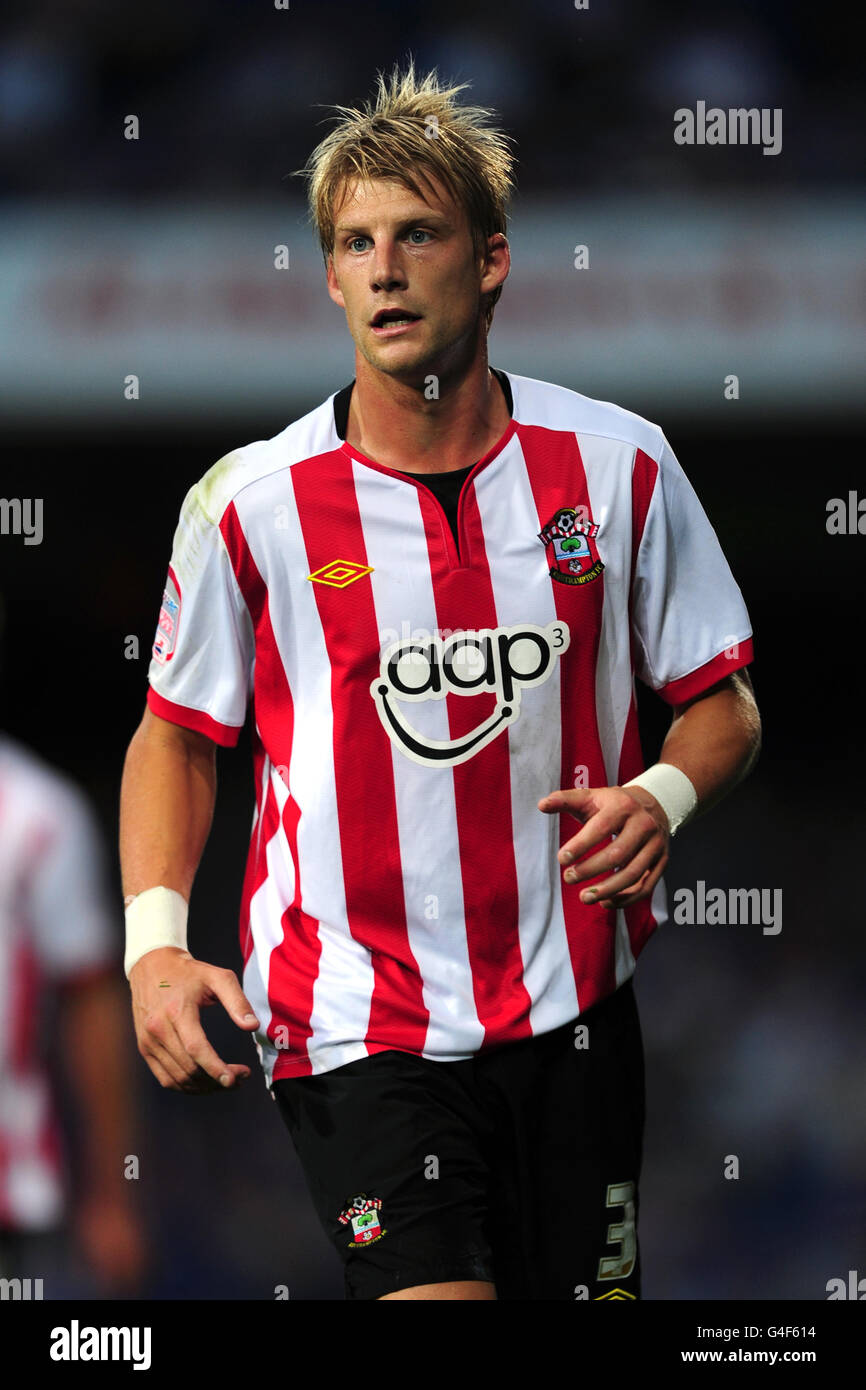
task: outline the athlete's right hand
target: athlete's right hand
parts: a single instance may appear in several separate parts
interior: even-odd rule
[[[238,1027],[250,1033],[260,1025],[233,972],[195,959],[188,952],[172,946],[148,951],[132,968],[129,979],[138,1049],[162,1087],[196,1094],[234,1088],[251,1074],[249,1066],[225,1063],[211,1046],[200,1023],[199,1008],[220,1002]]]

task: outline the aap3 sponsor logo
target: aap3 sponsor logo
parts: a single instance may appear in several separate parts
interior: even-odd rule
[[[369,688],[383,726],[396,747],[410,759],[428,766],[456,765],[468,761],[520,716],[522,690],[545,682],[570,644],[570,630],[565,622],[558,619],[544,627],[528,624],[452,634],[444,639],[434,635],[427,642],[402,641],[391,644],[381,656],[380,672]],[[470,732],[455,740],[434,740],[421,734],[398,708],[398,702],[418,703],[445,699],[448,694],[472,697],[481,693],[494,693],[496,700],[494,711]]]

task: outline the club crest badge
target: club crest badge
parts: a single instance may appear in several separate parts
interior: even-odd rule
[[[350,1199],[348,1205],[340,1214],[338,1219],[343,1226],[351,1224],[353,1237],[349,1244],[350,1249],[371,1244],[383,1237],[387,1232],[381,1225],[379,1213],[382,1205],[381,1199],[369,1197],[362,1193]]]
[[[545,544],[550,576],[558,582],[573,585],[583,585],[597,578],[605,567],[599,556],[594,542],[600,527],[590,519],[585,506],[575,507],[561,507],[538,534],[540,540]]]

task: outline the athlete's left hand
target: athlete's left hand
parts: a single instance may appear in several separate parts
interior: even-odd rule
[[[602,787],[557,790],[538,801],[538,809],[549,814],[568,813],[583,823],[583,829],[561,846],[558,855],[559,864],[565,865],[564,882],[581,883],[612,870],[611,875],[581,892],[581,901],[606,908],[624,908],[651,894],[668,861],[669,825],[667,817],[658,800],[642,787]],[[612,835],[616,838],[603,849],[587,858],[581,858]]]

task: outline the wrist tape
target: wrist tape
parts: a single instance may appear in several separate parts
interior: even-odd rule
[[[671,836],[694,815],[698,804],[698,798],[692,782],[680,769],[670,764],[657,763],[624,785],[626,787],[638,785],[642,787],[657,799],[668,818]]]
[[[133,967],[143,955],[155,949],[173,946],[187,951],[187,931],[188,903],[178,891],[159,886],[144,891],[134,897],[125,910],[126,930],[126,944],[124,968],[127,979]]]

